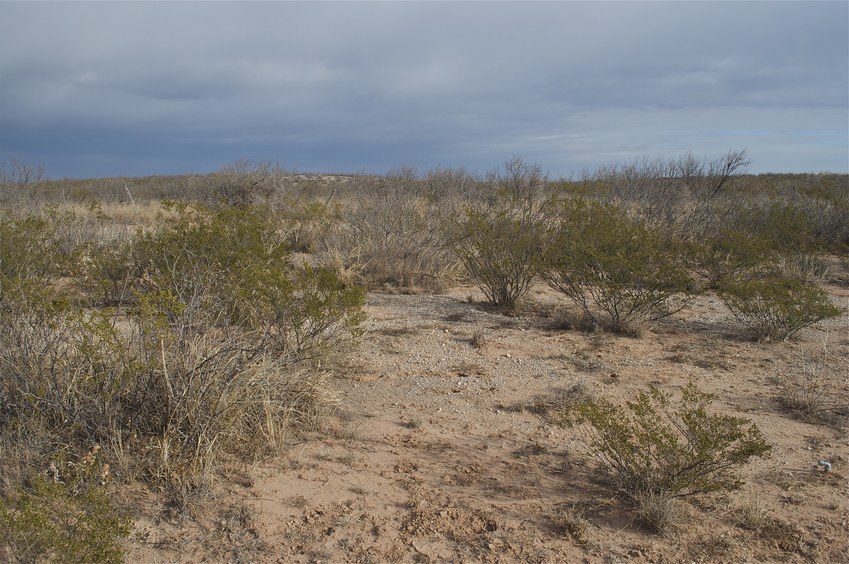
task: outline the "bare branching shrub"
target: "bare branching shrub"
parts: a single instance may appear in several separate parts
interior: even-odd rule
[[[692,384],[683,387],[680,404],[673,405],[670,395],[652,387],[648,392],[641,392],[634,401],[627,402],[624,408],[603,399],[586,401],[572,408],[571,415],[573,421],[587,424],[590,452],[598,458],[613,481],[613,489],[634,505],[638,517],[652,527],[661,531],[668,524],[672,509],[669,502],[677,498],[696,496],[711,492],[733,490],[742,485],[736,470],[752,458],[766,456],[771,449],[757,427],[746,419],[710,413],[712,396],[701,392]]]
[[[31,164],[14,159],[0,161],[0,208],[7,207],[13,207],[17,209],[36,208],[44,199],[37,189],[44,175],[44,166]]]
[[[550,285],[568,296],[594,324],[605,325],[618,332],[627,332],[640,323],[660,319],[680,309],[688,299],[691,282],[689,275],[680,263],[673,243],[660,234],[629,218],[618,207],[579,200],[570,200],[563,203],[558,223],[548,238],[541,260],[541,272]],[[607,316],[604,320],[599,318],[599,309]]]
[[[440,289],[446,279],[456,278],[459,268],[458,261],[451,251],[448,237],[443,225],[449,212],[441,207],[443,203],[429,199],[414,172],[406,169],[398,171],[377,182],[367,178],[358,179],[358,189],[362,193],[342,210],[342,219],[325,239],[322,257],[334,256],[341,260],[345,268],[355,270],[368,285],[373,288],[394,287],[425,289]]]
[[[730,151],[725,155],[712,159],[702,159],[689,155],[676,159],[663,158],[638,160],[627,164],[603,167],[585,179],[585,183],[593,185],[596,192],[609,200],[626,206],[650,226],[667,230],[677,230],[686,233],[710,231],[716,219],[713,207],[721,198],[726,200],[733,195],[731,188],[744,172],[749,163],[744,151]]]
[[[209,196],[201,202],[211,206],[222,205],[242,207],[267,202],[276,191],[278,179],[285,173],[277,164],[266,162],[255,163],[249,160],[243,159],[223,167],[209,178]]]
[[[775,273],[768,273],[758,277],[746,280],[733,280],[725,282],[718,290],[721,299],[735,317],[747,327],[758,340],[773,341],[785,341],[802,329],[822,320],[838,316],[842,311],[830,301],[825,291],[798,278]]]
[[[820,249],[829,250],[833,252],[846,252],[849,248],[849,192],[844,189],[843,193],[838,193],[823,199],[810,198],[802,200],[799,205],[804,208],[811,222],[812,235],[817,242]]]
[[[502,167],[489,174],[489,182],[503,192],[506,197],[516,203],[534,203],[541,199],[543,190],[549,178],[543,171],[542,166],[538,163],[528,163],[520,155],[515,155],[504,163]]]
[[[478,177],[461,168],[455,169],[436,168],[425,172],[421,180],[426,198],[431,201],[436,202],[445,209],[459,209],[466,203],[474,200],[489,187]]]

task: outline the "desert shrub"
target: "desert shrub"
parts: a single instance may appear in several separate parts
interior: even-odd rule
[[[459,222],[456,249],[457,254],[465,266],[471,279],[476,283],[491,304],[511,308],[527,293],[536,274],[536,258],[540,243],[540,229],[530,218],[515,214],[508,199],[501,208],[482,211],[468,210],[464,221]]]
[[[567,295],[594,324],[605,324],[615,331],[630,331],[636,323],[660,319],[680,309],[685,301],[675,299],[687,297],[691,286],[691,280],[687,271],[680,263],[674,243],[660,234],[631,219],[620,209],[614,206],[578,200],[570,200],[563,203],[558,225],[552,230],[541,258],[540,271],[551,286]],[[598,309],[608,317],[603,320],[599,318]]]
[[[45,219],[33,216],[14,217],[9,213],[0,210],[0,303],[4,298],[4,288],[13,280],[23,280],[38,281],[45,284],[62,269],[58,259],[58,252],[53,239],[53,231],[49,222]]]
[[[126,469],[184,495],[203,490],[221,461],[232,455],[247,459],[279,446],[294,424],[309,424],[326,398],[325,374],[313,361],[331,350],[337,350],[357,332],[364,291],[344,285],[331,270],[292,265],[269,222],[247,209],[207,210],[183,207],[172,223],[140,237],[133,260],[140,261],[133,307],[121,310],[85,308],[56,294],[49,286],[17,278],[8,286],[0,312],[0,432],[5,440],[15,436],[40,437],[36,447],[48,452],[60,445],[105,444],[113,456],[127,460]]]
[[[29,479],[26,486],[14,488],[0,499],[0,540],[10,561],[25,562],[41,561],[106,563],[123,561],[123,552],[118,541],[129,534],[131,521],[112,504],[107,490],[110,477],[109,465],[102,462],[99,445],[94,445],[86,455],[70,461],[67,451],[57,451],[47,467],[47,477],[42,473]]]
[[[80,490],[73,485],[50,481],[38,476],[27,490],[21,489],[4,499],[0,499],[0,530],[10,561],[25,562],[50,561],[68,563],[88,562],[95,563],[123,563],[123,553],[118,540],[128,535],[130,530],[130,520],[116,513],[104,488],[88,487]]]
[[[456,257],[452,254],[449,240],[443,226],[449,211],[441,207],[442,202],[428,198],[420,191],[411,171],[400,171],[379,181],[371,181],[361,178],[356,181],[357,197],[341,209],[341,220],[326,236],[319,254],[322,260],[328,263],[336,262],[341,269],[353,272],[371,288],[397,288],[439,290],[447,279],[456,277],[459,267]]]
[[[743,209],[735,220],[741,230],[759,238],[763,241],[768,242],[772,249],[783,255],[788,255],[812,252],[816,242],[812,218],[805,210],[791,202],[780,201],[771,203],[765,206],[753,206]]]
[[[75,278],[81,290],[95,306],[116,306],[134,303],[136,286],[140,275],[134,256],[135,240],[129,239],[95,243],[87,246],[78,262]]]
[[[780,258],[778,262],[778,268],[781,273],[789,277],[795,278],[807,284],[816,284],[822,282],[828,276],[829,270],[828,264],[821,255],[808,253],[800,253]]]
[[[342,221],[341,206],[331,206],[322,202],[296,199],[288,199],[277,214],[285,225],[284,232],[288,246],[293,252],[314,253],[318,252],[335,224]]]
[[[737,526],[746,530],[757,531],[765,525],[769,518],[768,512],[764,504],[759,496],[756,496],[750,500],[736,507],[733,513],[733,520]]]
[[[662,529],[665,525],[664,516],[670,511],[669,500],[712,492],[733,490],[742,485],[736,471],[753,457],[768,455],[770,448],[757,426],[742,418],[710,413],[713,396],[700,392],[692,382],[683,388],[679,405],[673,405],[671,396],[653,387],[622,407],[603,399],[588,400],[570,409],[570,421],[588,424],[588,448],[597,457],[612,480],[614,489],[634,505],[638,514],[646,518],[648,526]]]
[[[849,414],[849,406],[839,400],[835,379],[828,372],[835,369],[839,372],[839,364],[835,365],[829,352],[828,339],[822,341],[822,347],[812,355],[806,354],[805,347],[800,347],[799,361],[793,364],[776,379],[779,387],[777,400],[795,418],[808,422],[831,425],[839,429],[846,425]]]
[[[814,200],[807,204],[809,215],[812,219],[812,229],[814,237],[819,243],[820,248],[829,250],[833,252],[846,252],[849,248],[849,196],[845,192],[825,200]]]
[[[314,345],[299,343],[307,352],[299,356],[293,348],[283,355],[266,330],[219,327],[203,332],[186,330],[188,309],[168,291],[140,294],[138,307],[129,310],[119,326],[117,316],[107,310],[86,312],[48,296],[32,296],[3,310],[0,349],[2,396],[0,427],[4,434],[15,434],[18,428],[45,430],[40,434],[51,437],[44,448],[65,444],[91,444],[122,445],[126,452],[112,454],[135,457],[130,466],[139,476],[171,486],[184,493],[202,490],[221,461],[234,454],[245,460],[280,447],[292,426],[311,422],[326,398],[325,373],[302,363],[305,356],[317,354]],[[334,303],[315,289],[302,306],[317,315],[300,314],[302,319],[309,319],[309,330],[322,331],[333,319]],[[306,277],[300,288],[325,282]],[[325,337],[297,334],[306,341]]]
[[[5,207],[17,209],[31,208],[36,209],[44,200],[40,185],[44,174],[44,165],[36,165],[13,159],[9,159],[0,162],[0,207]]]
[[[266,202],[275,193],[277,181],[284,171],[277,165],[267,162],[256,163],[246,159],[242,159],[231,164],[226,165],[207,179],[208,185],[208,191],[200,201],[205,204],[211,206],[228,206],[243,207]]]
[[[716,288],[728,280],[739,280],[752,277],[770,266],[776,259],[776,254],[767,241],[747,233],[722,227],[718,234],[690,243],[686,248],[687,260],[692,269],[706,279],[710,288]]]
[[[129,351],[108,315],[102,311],[86,312],[45,288],[18,285],[0,312],[0,361],[2,365],[0,385],[4,400],[1,423],[5,425],[32,425],[49,431],[56,444],[92,443],[105,439],[121,420],[120,398],[132,375],[127,373]]]
[[[186,308],[184,322],[190,323],[185,327],[205,328],[217,325],[233,325],[255,330],[263,330],[264,335],[288,350],[304,350],[325,341],[335,327],[344,331],[356,325],[364,294],[361,288],[345,286],[335,273],[327,269],[291,265],[288,247],[267,216],[249,209],[229,208],[216,212],[188,207],[182,209],[177,220],[158,231],[143,235],[137,246],[143,288],[170,291]]]
[[[760,340],[784,341],[790,338],[800,330],[822,320],[840,315],[841,310],[830,301],[826,292],[818,287],[808,284],[796,277],[773,273],[769,273],[747,280],[728,281],[718,288],[719,296],[737,320],[743,323]]]
[[[623,204],[647,225],[669,232],[702,233],[713,228],[716,217],[715,208],[721,200],[737,199],[736,193],[731,188],[740,183],[739,179],[750,162],[746,157],[745,151],[729,151],[724,155],[711,159],[697,157],[691,154],[678,158],[641,159],[630,162],[600,168],[583,179],[582,184],[589,186],[601,197],[610,202]]]

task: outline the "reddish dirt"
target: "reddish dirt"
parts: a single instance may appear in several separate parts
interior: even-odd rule
[[[367,306],[367,331],[349,360],[334,367],[340,408],[313,437],[301,437],[282,458],[234,471],[193,518],[169,519],[166,513],[141,515],[129,544],[128,557],[131,561],[344,562],[701,562],[846,561],[849,544],[849,452],[845,430],[839,422],[801,422],[779,403],[782,387],[791,378],[806,374],[825,384],[826,404],[839,410],[849,405],[849,316],[803,330],[793,342],[753,343],[715,297],[704,297],[635,338],[557,328],[551,311],[565,300],[543,286],[534,289],[528,314],[511,318],[479,307],[480,293],[475,288],[456,288],[443,295],[370,295]],[[580,429],[557,426],[550,419],[576,382],[612,401],[629,400],[651,383],[671,392],[690,381],[717,396],[716,410],[754,420],[774,447],[771,458],[754,460],[741,471],[745,484],[739,491],[680,502],[674,528],[662,536],[641,528],[628,509],[603,483],[601,470],[587,450]],[[762,517],[755,531],[738,525],[746,509]],[[847,286],[828,287],[841,308],[849,306]],[[830,473],[816,465],[820,459],[833,464]]]

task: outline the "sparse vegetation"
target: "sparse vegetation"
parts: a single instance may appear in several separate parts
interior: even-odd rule
[[[784,365],[791,343],[764,348],[734,338],[714,297],[720,296],[739,325],[763,342],[839,332],[834,322],[804,329],[844,312],[832,300],[847,274],[846,175],[743,175],[745,154],[732,152],[717,159],[635,161],[569,180],[547,178],[540,166],[515,157],[490,174],[398,168],[384,175],[314,175],[291,173],[273,164],[238,161],[210,175],[46,181],[41,168],[11,161],[0,165],[0,558],[15,561],[118,561],[139,539],[166,552],[184,540],[128,535],[128,506],[162,530],[178,522],[183,535],[206,535],[191,557],[261,559],[281,543],[263,535],[272,516],[234,487],[260,488],[265,476],[250,476],[255,460],[272,466],[297,432],[329,433],[320,457],[292,456],[275,481],[325,480],[325,466],[345,468],[345,479],[372,472],[391,485],[344,485],[356,498],[328,506],[308,488],[287,500],[297,514],[281,538],[294,540],[282,557],[308,553],[334,559],[345,549],[363,561],[426,558],[410,541],[425,533],[445,538],[462,558],[485,560],[495,553],[519,560],[569,560],[552,545],[595,556],[603,552],[593,528],[622,527],[622,539],[675,529],[691,546],[675,552],[665,539],[640,540],[622,552],[645,558],[739,558],[739,539],[752,539],[751,558],[769,560],[789,552],[824,559],[840,553],[831,520],[841,503],[845,461],[833,443],[847,424],[840,340],[815,363]],[[395,318],[406,296],[376,296],[364,355],[340,359],[363,329],[365,288],[386,294],[436,292],[469,281],[481,291],[454,288],[449,295],[409,298],[416,306]],[[388,521],[366,513],[373,498],[408,507],[396,490],[414,486],[422,495],[398,536],[384,534]],[[361,419],[334,392],[334,385],[362,392],[387,382]],[[740,528],[699,541],[677,523],[697,512],[709,525],[720,521]],[[386,423],[392,466],[384,468],[369,458],[384,446],[361,445],[371,423]],[[790,508],[819,523],[831,553],[805,542],[814,532],[786,525]],[[789,461],[785,471],[766,474],[747,461],[769,453],[768,437]],[[715,512],[743,477],[752,485],[754,502]],[[672,399],[682,372],[717,391],[717,402],[691,385]],[[764,433],[739,414],[749,409],[749,395],[770,399],[752,408]],[[528,514],[491,516],[518,498]],[[648,381],[656,385],[620,407],[619,398]],[[474,309],[481,295],[509,318]],[[773,436],[774,421],[806,429]],[[598,329],[633,335],[651,325],[639,343]],[[210,512],[203,499],[229,500]],[[372,551],[378,540],[394,544],[386,552]],[[824,503],[809,505],[805,489]],[[138,495],[149,504],[135,510]]]

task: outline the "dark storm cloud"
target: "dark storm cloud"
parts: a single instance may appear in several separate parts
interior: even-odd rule
[[[559,174],[644,155],[718,154],[730,149],[747,149],[756,170],[846,170],[849,111],[849,6],[845,3],[563,3],[0,3],[0,160],[12,156],[44,163],[52,176],[202,172],[243,157],[304,169],[341,171],[380,170],[403,163],[424,168],[441,165],[487,170],[517,152]]]

